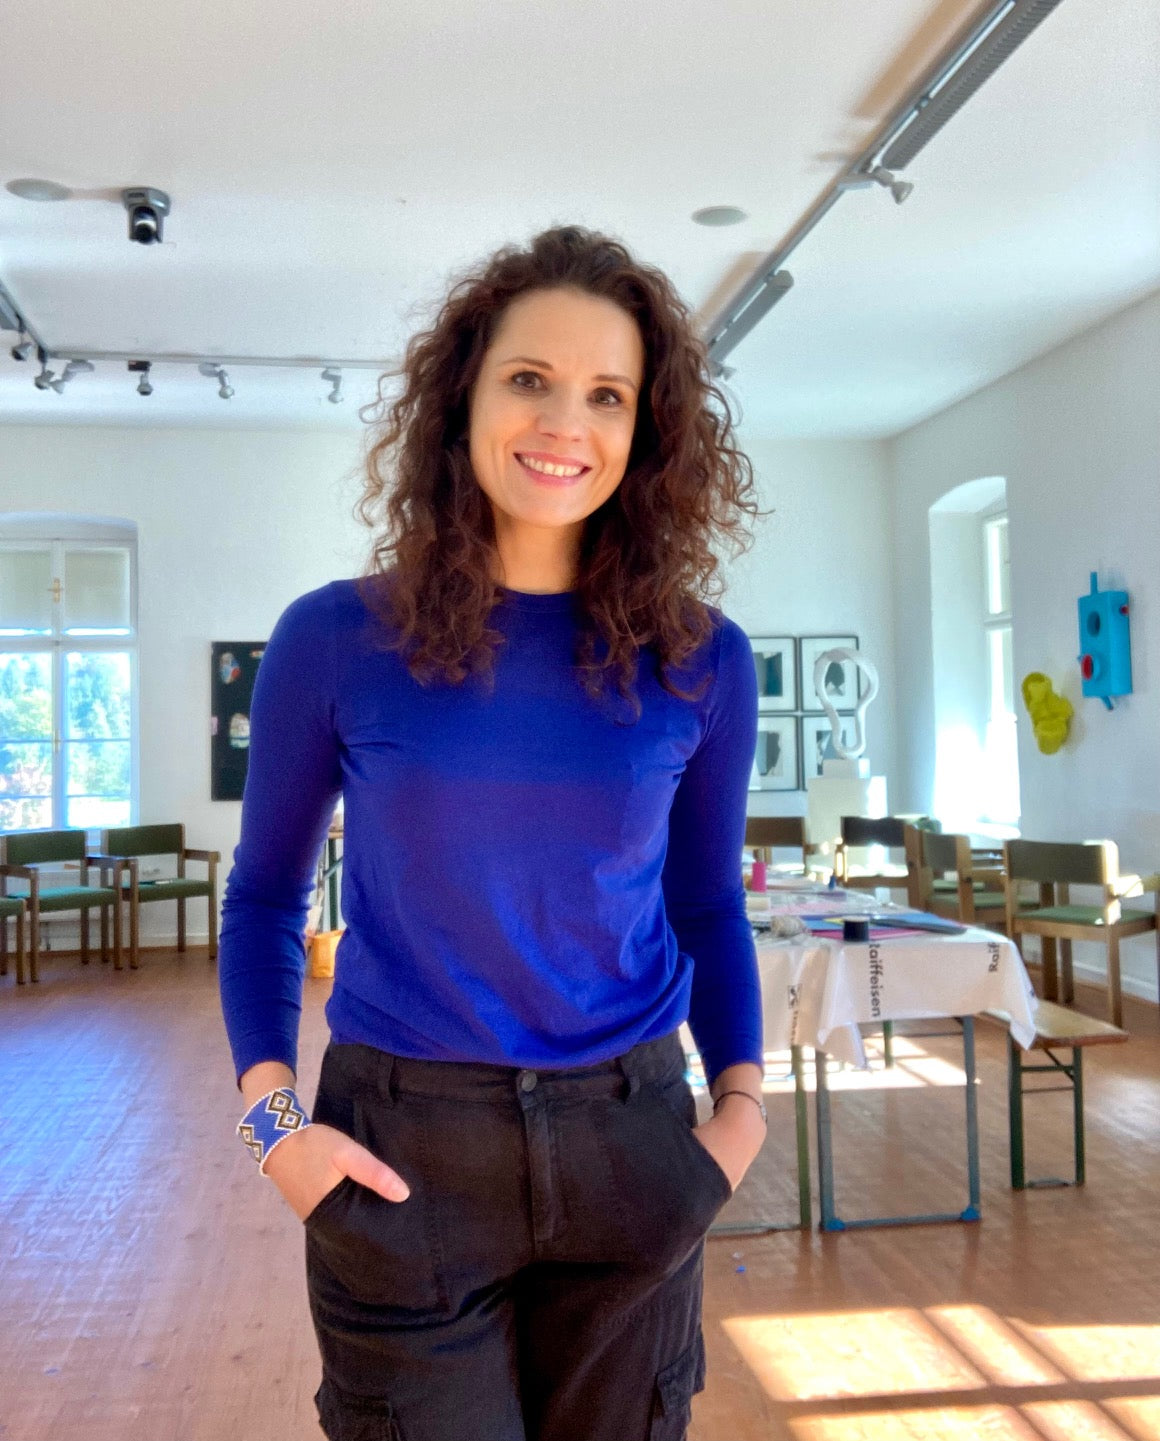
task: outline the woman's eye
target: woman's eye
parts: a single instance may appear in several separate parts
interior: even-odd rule
[[[602,399],[599,403],[602,408],[613,408],[622,404],[622,398],[617,391],[607,388],[602,388],[595,392],[596,396],[611,397],[611,401]],[[513,384],[520,389],[529,389],[534,388],[522,383],[525,379],[538,382],[542,379],[536,372],[517,372],[511,378]]]

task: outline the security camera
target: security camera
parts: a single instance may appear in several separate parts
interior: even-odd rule
[[[129,240],[146,245],[161,243],[163,236],[163,219],[170,211],[170,197],[164,192],[151,187],[122,190],[122,202],[129,215],[128,226]]]

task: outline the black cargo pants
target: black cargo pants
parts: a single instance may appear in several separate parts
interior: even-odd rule
[[[352,1135],[404,1176],[412,1193],[404,1203],[391,1203],[346,1178],[321,1201],[305,1222],[308,1290],[323,1363],[323,1382],[315,1400],[329,1441],[683,1441],[693,1395],[704,1386],[704,1350],[700,1324],[704,1234],[731,1191],[727,1177],[692,1133],[696,1112],[676,1031],[600,1066],[537,1072],[497,1066],[408,1060],[363,1045],[330,1045],[324,1057],[314,1118]]]

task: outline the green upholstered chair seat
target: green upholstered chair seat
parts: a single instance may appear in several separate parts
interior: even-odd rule
[[[14,916],[19,915],[25,903],[24,898],[9,896],[0,896],[0,916]]]
[[[1062,905],[1048,908],[1020,909],[1021,918],[1026,920],[1045,921],[1076,925],[1104,926],[1103,909],[1097,906]],[[1121,909],[1121,922],[1152,921],[1155,914],[1148,911]]]
[[[41,911],[54,911],[85,908],[95,905],[116,903],[117,892],[111,888],[75,886],[42,889],[39,894],[39,906]]]
[[[209,897],[210,887],[208,881],[191,878],[181,878],[176,877],[153,880],[139,880],[139,898],[141,902],[176,899],[202,896]],[[128,896],[130,888],[127,881],[124,885],[124,892]]]

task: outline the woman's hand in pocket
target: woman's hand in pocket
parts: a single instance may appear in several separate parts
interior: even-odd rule
[[[410,1189],[399,1175],[365,1148],[344,1133],[324,1124],[312,1124],[281,1141],[269,1155],[265,1171],[301,1221],[347,1176],[390,1201],[399,1202],[407,1199]]]
[[[734,1192],[761,1148],[766,1136],[766,1126],[756,1106],[744,1098],[726,1097],[715,1115],[696,1127],[692,1134],[710,1154],[727,1177]]]

